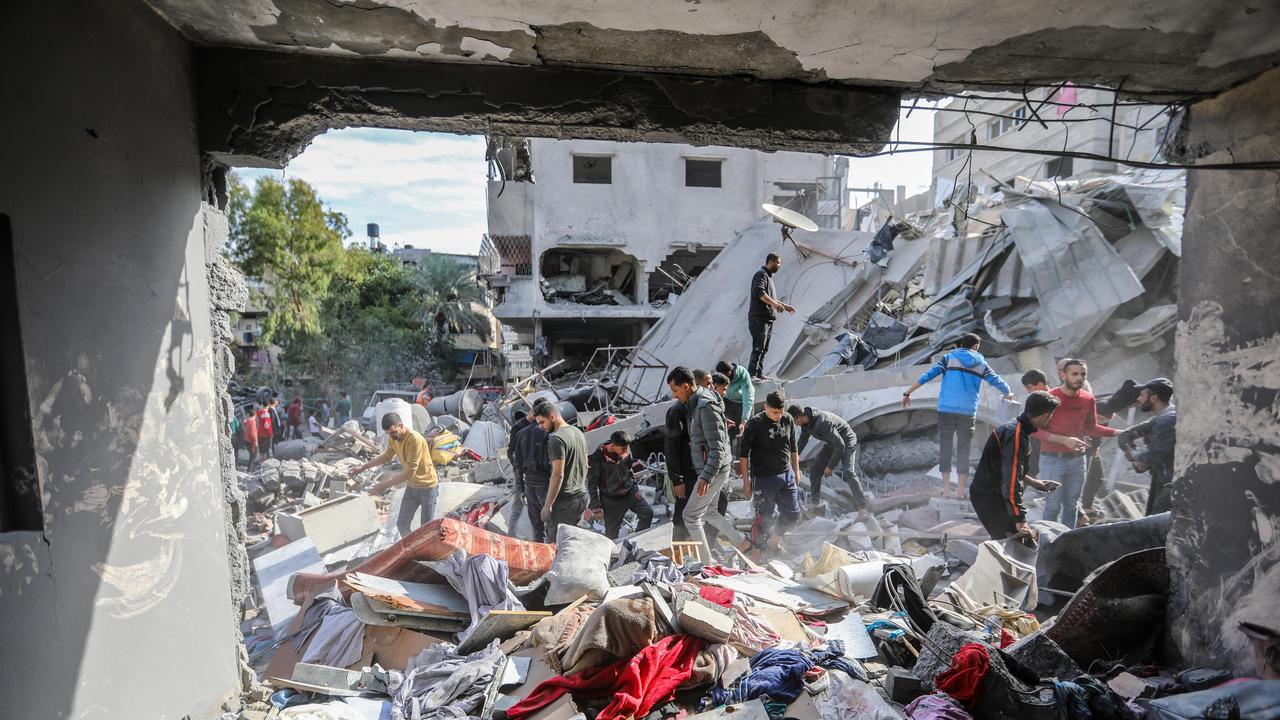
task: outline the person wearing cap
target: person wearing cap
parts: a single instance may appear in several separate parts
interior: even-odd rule
[[[1176,406],[1172,404],[1173,386],[1167,378],[1155,378],[1140,387],[1136,404],[1139,410],[1153,413],[1153,417],[1122,432],[1118,439],[1119,445],[1137,472],[1149,472],[1151,476],[1146,512],[1147,516],[1171,510],[1171,500],[1169,485],[1172,478],[1174,449],[1176,438]],[[1144,449],[1135,453],[1134,443],[1137,439],[1143,439]]]
[[[420,510],[419,525],[426,524],[434,518],[438,489],[438,479],[427,442],[421,434],[404,424],[398,413],[390,412],[382,415],[381,426],[388,436],[386,451],[375,459],[351,469],[348,474],[353,477],[368,469],[388,464],[393,458],[399,460],[402,470],[369,489],[369,495],[376,496],[399,484],[407,484],[402,498],[396,524],[402,538],[410,534],[414,513]]]
[[[629,510],[637,516],[637,532],[649,529],[654,516],[652,508],[640,493],[634,473],[634,467],[637,463],[629,453],[632,438],[626,431],[618,430],[612,433],[608,441],[600,445],[588,458],[588,478],[587,485],[591,501],[589,507],[595,519],[603,519],[606,536],[613,540],[617,538],[625,516]]]

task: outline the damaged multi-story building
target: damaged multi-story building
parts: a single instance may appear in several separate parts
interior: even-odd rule
[[[773,203],[814,217],[821,227],[837,228],[847,202],[846,159],[796,152],[767,153],[730,147],[567,140],[494,138],[492,142],[488,188],[487,281],[496,293],[495,315],[547,361],[569,358],[584,363],[600,345],[633,346],[744,227],[762,217],[761,203]]]
[[[6,718],[214,718],[237,707],[244,686],[238,620],[249,577],[243,542],[244,505],[235,474],[229,429],[230,316],[246,303],[243,282],[219,254],[226,240],[226,172],[234,166],[281,167],[326,129],[367,126],[511,136],[740,147],[758,150],[864,155],[884,149],[901,110],[918,97],[997,87],[1012,90],[1073,84],[1118,89],[1120,97],[1184,107],[1164,157],[1188,168],[1173,352],[1180,380],[1172,523],[1168,536],[1168,642],[1187,663],[1248,671],[1251,665],[1228,612],[1243,603],[1265,601],[1279,571],[1280,321],[1272,309],[1280,299],[1280,125],[1280,56],[1277,5],[1171,0],[1160,4],[1083,1],[1058,5],[967,0],[867,8],[811,0],[578,4],[486,1],[415,3],[284,0],[71,0],[3,4],[0,13],[0,364],[0,433],[3,488],[0,520],[0,690]]]

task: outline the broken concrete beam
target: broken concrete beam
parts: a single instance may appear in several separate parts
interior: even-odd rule
[[[1083,673],[1078,665],[1056,642],[1039,630],[1024,637],[1004,650],[1022,665],[1037,673],[1041,679],[1054,678],[1064,680],[1074,679]]]
[[[379,531],[376,503],[372,497],[365,495],[346,495],[295,513],[278,513],[275,518],[282,532],[293,541],[306,537],[310,538],[321,556]]]

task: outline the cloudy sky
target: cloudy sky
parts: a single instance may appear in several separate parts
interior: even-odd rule
[[[355,242],[364,240],[366,223],[379,223],[382,239],[389,246],[410,244],[443,252],[476,253],[485,227],[485,144],[482,137],[366,128],[331,131],[317,138],[282,171],[242,169],[236,171],[250,185],[261,176],[298,177],[315,186],[324,204],[347,215]],[[858,187],[907,185],[909,195],[929,187],[931,153],[921,152],[850,161],[850,185]],[[932,111],[918,109],[900,123],[902,140],[927,141],[932,138]],[[866,196],[854,196],[855,205],[866,201]]]

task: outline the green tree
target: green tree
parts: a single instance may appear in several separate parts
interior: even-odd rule
[[[269,177],[259,178],[252,192],[233,174],[229,192],[229,253],[246,275],[261,278],[270,287],[265,300],[268,312],[263,335],[265,340],[280,342],[292,336],[317,335],[323,328],[321,307],[335,278],[351,269],[345,266],[349,258],[342,241],[351,234],[344,214],[325,209],[313,188],[301,179],[291,179],[284,183]]]
[[[484,292],[478,280],[472,271],[451,258],[429,254],[419,267],[416,280],[422,291],[422,317],[426,325],[433,328],[442,328],[446,334],[476,334],[487,340],[491,330],[488,317],[472,309],[471,303],[484,301]]]

